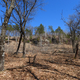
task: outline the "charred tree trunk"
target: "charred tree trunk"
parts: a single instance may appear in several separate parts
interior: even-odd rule
[[[79,43],[77,43],[76,46],[75,57],[73,58],[77,58],[78,54],[78,49]]]
[[[18,46],[17,51],[13,54],[18,54],[18,50],[19,50],[22,38],[22,35],[24,35],[22,26],[22,22],[20,22],[21,31],[20,32],[20,37]]]
[[[18,51],[21,43],[22,37],[22,33],[21,33],[18,46],[16,53],[13,54],[18,54]]]

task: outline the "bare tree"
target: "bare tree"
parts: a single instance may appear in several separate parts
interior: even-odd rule
[[[13,22],[16,23],[17,22],[19,24],[21,32],[20,30],[20,32],[21,36],[20,34],[20,38],[18,46],[16,53],[17,55],[18,53],[18,51],[21,43],[22,35],[23,37],[23,56],[25,56],[25,26],[27,22],[31,20],[36,8],[39,6],[40,6],[39,1],[40,0],[22,0],[20,4],[14,9],[14,11],[16,14],[16,15],[12,14],[13,19],[14,18]],[[17,19],[16,17],[17,16]]]
[[[78,54],[78,48],[79,40],[79,36],[77,35],[80,35],[80,27],[79,29],[80,25],[79,27],[80,23],[80,15],[76,14],[78,15],[70,15],[69,17],[69,21],[67,23],[63,17],[62,18],[62,19],[68,26],[70,30],[71,38],[72,43],[73,53],[75,53],[75,59]],[[76,41],[75,39],[77,36],[78,40]]]

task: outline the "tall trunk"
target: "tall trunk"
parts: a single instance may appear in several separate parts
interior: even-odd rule
[[[6,30],[7,24],[9,19],[6,17],[5,16],[4,23],[2,25],[1,35],[0,40],[0,71],[4,70],[4,46],[5,40]]]
[[[22,37],[22,33],[21,33],[18,46],[16,53],[17,55],[18,53],[18,52],[21,42]]]
[[[25,57],[25,34],[24,32],[23,39],[23,57]]]
[[[4,22],[2,25],[1,35],[0,42],[0,71],[4,70],[4,43],[5,39],[6,29],[9,19],[14,8],[14,4],[15,0],[11,0],[11,3],[9,9],[7,7],[9,6],[6,7],[6,11],[5,15]]]

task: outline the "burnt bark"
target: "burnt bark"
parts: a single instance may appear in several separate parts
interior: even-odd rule
[[[18,46],[16,53],[13,54],[18,54],[18,50],[19,50],[22,38],[22,33],[21,33]]]
[[[77,58],[78,54],[78,49],[79,43],[77,43],[76,46],[75,57],[73,58]]]
[[[25,36],[24,29],[22,27],[22,23],[20,27],[21,27],[21,32],[19,33],[21,33],[18,46],[17,51],[13,54],[18,54],[18,50],[19,50],[22,38],[23,36],[23,57],[25,57]]]

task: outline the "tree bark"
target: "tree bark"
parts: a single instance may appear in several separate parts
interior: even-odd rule
[[[6,29],[9,18],[5,17],[4,22],[2,25],[1,35],[0,40],[0,71],[4,70],[4,47],[5,39]]]
[[[4,47],[4,44],[2,40],[2,38],[0,38],[0,71],[4,70],[4,56],[2,56],[4,52],[4,48],[3,50]]]
[[[75,54],[75,40],[73,38],[72,43],[73,54],[74,52]]]
[[[12,12],[14,8],[14,6],[15,0],[12,0],[10,5],[9,10],[6,6],[6,11],[5,15],[4,22],[2,25],[1,35],[0,42],[0,71],[4,70],[4,44],[6,31],[7,25],[10,18]],[[8,9],[8,10],[7,11],[7,9]]]
[[[21,33],[18,46],[16,53],[17,55],[18,53],[18,51],[21,43],[22,37],[22,33]]]
[[[77,58],[78,52],[78,47],[79,43],[77,42],[76,46],[75,57],[76,58]]]

